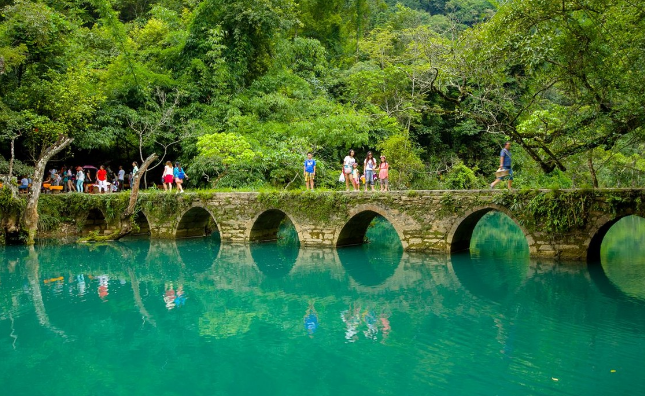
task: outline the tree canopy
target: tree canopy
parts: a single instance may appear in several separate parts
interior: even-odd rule
[[[58,153],[56,159],[70,163],[87,159],[120,165],[143,160],[152,152],[160,153],[158,161],[181,160],[193,186],[245,188],[297,186],[306,152],[312,151],[318,163],[318,186],[336,188],[341,160],[352,147],[361,163],[368,149],[388,156],[394,188],[480,188],[491,182],[501,146],[507,140],[515,141],[513,158],[517,186],[538,187],[642,186],[645,182],[644,133],[645,28],[644,7],[630,0],[511,0],[502,2],[482,0],[300,0],[94,0],[87,2],[60,0],[4,0],[0,14],[0,151],[8,159],[10,142],[16,143],[20,173],[61,137],[73,139],[72,146]],[[161,166],[152,164],[151,172],[161,171]]]

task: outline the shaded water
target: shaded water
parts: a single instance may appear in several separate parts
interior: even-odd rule
[[[642,360],[645,355],[644,228],[641,219],[627,218],[613,227],[603,245],[603,264],[589,267],[584,264],[556,264],[530,260],[524,239],[508,218],[495,214],[485,216],[476,229],[470,255],[437,256],[405,253],[388,223],[378,223],[368,231],[369,245],[335,250],[301,249],[288,238],[279,243],[244,246],[225,245],[209,238],[172,242],[139,240],[100,246],[75,245],[34,248],[8,247],[0,251],[0,381],[2,394],[48,395],[205,394],[230,395],[263,394],[287,395],[440,394],[494,395],[515,394],[645,394]]]

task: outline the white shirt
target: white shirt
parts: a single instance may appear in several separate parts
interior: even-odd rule
[[[350,156],[346,156],[344,159],[344,165],[347,166],[352,167],[355,162],[356,162],[355,158]]]
[[[120,171],[119,169],[118,175],[118,179],[120,180],[124,180],[125,172],[122,168]]]

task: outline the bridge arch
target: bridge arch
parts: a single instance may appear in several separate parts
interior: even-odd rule
[[[142,211],[140,210],[135,213],[134,218],[134,222],[135,226],[131,234],[131,235],[136,236],[145,236],[143,235],[151,236],[151,229],[149,221],[147,215]]]
[[[600,263],[602,242],[609,231],[616,223],[624,218],[631,216],[643,217],[630,212],[622,213],[616,215],[609,215],[600,217],[588,234],[591,236],[585,243],[587,250],[587,263]]]
[[[105,214],[101,209],[97,208],[93,208],[88,211],[83,223],[81,234],[85,236],[92,232],[96,232],[100,235],[104,235],[105,232],[109,227]]]
[[[368,228],[374,218],[380,216],[386,219],[392,226],[395,230],[404,249],[407,248],[408,243],[398,223],[394,218],[394,216],[382,208],[374,205],[359,205],[350,212],[350,219],[346,222],[341,230],[337,235],[334,242],[334,246],[339,247],[346,246],[359,245],[364,243],[364,239]]]
[[[183,213],[174,231],[175,238],[184,238],[208,236],[215,232],[219,233],[219,227],[212,213],[205,207],[197,205],[191,207]]]
[[[277,209],[269,209],[262,212],[248,223],[247,230],[248,228],[247,240],[251,242],[265,242],[278,240],[278,232],[282,223],[286,221],[293,225],[298,235],[298,242],[302,241],[302,232],[301,227],[297,223],[293,221],[293,217],[281,210]]]
[[[447,236],[446,243],[448,252],[452,253],[469,250],[473,232],[475,228],[484,215],[490,212],[495,211],[499,212],[509,217],[520,229],[524,235],[528,244],[530,250],[533,251],[535,243],[532,237],[522,225],[516,220],[511,212],[507,208],[496,205],[487,205],[489,206],[478,207],[470,210],[460,217],[455,220]]]

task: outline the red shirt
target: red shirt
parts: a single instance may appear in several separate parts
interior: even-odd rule
[[[107,171],[103,169],[99,169],[97,173],[97,179],[100,181],[106,181]]]

